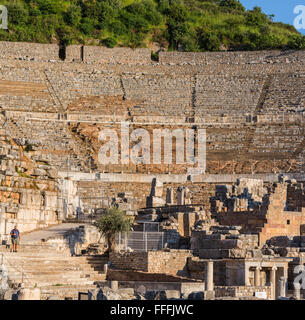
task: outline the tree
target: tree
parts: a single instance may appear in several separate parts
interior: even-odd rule
[[[171,50],[172,49],[177,50],[181,41],[183,37],[188,31],[188,26],[187,21],[189,14],[189,13],[185,5],[178,3],[173,3],[170,8],[166,10],[167,20],[166,24],[169,37],[169,42]]]
[[[290,49],[296,49],[300,50],[301,49],[305,49],[305,36],[301,35],[293,35],[289,37],[289,40],[287,46]]]
[[[94,223],[101,234],[107,239],[108,245],[108,251],[109,253],[115,250],[115,235],[120,232],[127,232],[127,233],[131,230],[132,224],[131,220],[119,209],[115,207],[110,207],[112,208],[107,209],[100,219]]]
[[[9,25],[22,25],[27,23],[28,21],[28,15],[29,17],[28,9],[23,4],[23,3],[16,2],[18,3],[12,3],[6,4],[8,12],[8,17]]]
[[[204,51],[219,51],[220,49],[221,44],[221,40],[218,35],[217,32],[218,31],[213,31],[209,29],[205,29],[201,31],[199,31],[199,40],[200,48]]]
[[[80,6],[72,5],[71,5],[67,11],[67,12],[64,13],[64,17],[67,24],[74,27],[78,27],[82,18],[82,14]]]
[[[265,24],[268,23],[268,17],[267,15],[263,13],[261,8],[256,6],[251,10],[247,11],[246,16],[246,21],[247,25],[252,26],[260,26]]]
[[[117,43],[116,39],[112,37],[108,37],[108,38],[101,40],[100,43],[108,47],[109,48],[114,48],[117,44]]]
[[[220,6],[225,7],[226,7],[236,10],[241,11],[245,11],[245,7],[237,0],[221,0],[220,2]]]

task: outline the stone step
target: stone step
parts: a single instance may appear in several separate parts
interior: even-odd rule
[[[108,263],[106,262],[102,262],[104,263],[98,262],[94,263],[78,262],[69,262],[53,261],[45,262],[41,261],[40,263],[36,261],[26,260],[20,260],[20,261],[10,259],[12,260],[8,260],[9,264],[7,265],[15,266],[13,265],[27,266],[31,268],[37,268],[35,267],[42,268],[46,268],[54,266],[56,266],[60,268],[72,268],[76,267],[79,268],[90,267],[94,269],[103,269],[104,265]]]
[[[36,266],[22,265],[18,266],[20,270],[29,271],[35,271],[39,272],[43,270],[43,271],[54,272],[61,271],[70,272],[84,270],[93,272],[96,271],[103,271],[103,266],[99,267],[100,266],[95,267],[88,265],[83,265],[77,266],[73,265],[69,266],[65,265],[61,266],[55,265],[44,265],[42,270],[42,267],[38,265]],[[7,269],[10,270],[14,270],[14,269],[13,265],[12,267],[8,266]]]
[[[37,283],[42,283],[45,281],[49,282],[53,284],[60,283],[64,282],[65,283],[73,284],[86,282],[89,281],[102,281],[106,279],[106,275],[99,274],[95,275],[90,274],[78,275],[71,275],[67,276],[61,275],[55,275],[52,277],[48,275],[43,274],[39,276],[37,275],[26,274],[22,275],[23,274],[19,274],[17,275],[8,275],[8,279],[12,282],[18,282],[18,283],[23,281],[32,282],[33,284]]]
[[[43,271],[36,270],[38,271],[32,271],[24,270],[23,273],[27,275],[25,276],[32,277],[37,277],[48,276],[48,278],[65,277],[82,277],[87,274],[97,275],[99,274],[95,272],[89,273],[81,270],[77,271],[70,271],[60,270],[52,272],[51,270],[47,271],[43,270]]]
[[[57,263],[53,262],[47,263],[36,263],[29,261],[29,263],[19,263],[16,261],[10,261],[10,265],[6,265],[8,269],[12,269],[16,266],[15,265],[24,270],[41,270],[42,268],[45,270],[63,270],[67,271],[72,270],[70,271],[77,270],[85,270],[83,269],[90,270],[103,270],[104,268],[104,264],[95,264],[77,263],[79,264],[71,263]]]
[[[30,256],[34,257],[38,256],[45,257],[49,256],[50,257],[68,257],[66,258],[72,257],[72,255],[58,252],[47,252],[43,251],[39,252],[40,251],[30,252],[26,252],[18,251],[18,253],[12,253],[4,252],[0,252],[0,254],[2,253],[6,255],[17,256],[32,257]]]
[[[48,279],[53,278],[65,277],[64,278],[70,277],[70,278],[74,277],[78,278],[90,276],[91,277],[104,277],[105,275],[104,273],[100,273],[96,271],[88,270],[70,271],[60,270],[52,272],[53,271],[34,271],[24,270],[22,271],[8,270],[8,274],[9,278],[17,277],[19,278],[22,274],[26,277],[30,278],[37,277],[35,278],[42,277],[48,277]]]
[[[63,286],[69,285],[72,284],[67,282],[65,283],[57,283],[47,282],[47,281],[45,282],[37,283],[36,287],[39,288],[42,286],[44,287],[49,286],[54,286],[58,285],[58,287]],[[94,281],[89,281],[86,283],[82,282],[76,283],[75,284],[83,287],[84,286],[90,286],[94,284]],[[23,282],[26,287],[32,286],[33,284],[33,282]]]
[[[59,259],[57,260],[66,261],[74,261],[78,260],[80,263],[81,261],[88,262],[98,262],[107,261],[110,259],[106,258],[96,258],[88,259],[85,257],[80,256],[80,257],[71,256],[53,255],[46,255],[34,254],[28,255],[16,253],[11,253],[13,254],[2,254],[9,259],[28,259],[39,260],[43,259],[50,260],[48,261]]]
[[[10,252],[4,248],[0,246],[0,254],[2,253],[7,266],[9,280],[14,283],[18,283],[23,282],[26,287],[36,287],[43,288],[40,298],[45,299],[51,295],[58,296],[61,300],[65,297],[71,297],[77,300],[79,291],[87,292],[91,288],[96,288],[95,282],[105,281],[106,277],[103,271],[104,265],[108,263],[109,259],[107,257],[98,255],[92,256],[71,256],[70,250],[57,250],[56,247],[40,244],[27,243],[22,245],[18,253],[14,253]]]
[[[22,277],[22,273],[24,278],[33,279],[49,279],[47,280],[54,279],[73,279],[94,278],[105,278],[106,274],[97,273],[89,272],[83,272],[81,271],[77,273],[76,272],[72,273],[68,273],[59,272],[51,274],[51,272],[33,273],[25,272],[21,273],[12,273],[8,272],[8,275],[9,279],[13,280],[14,279],[18,279]]]
[[[3,256],[13,260],[20,260],[24,259],[36,261],[46,260],[51,261],[57,261],[55,260],[62,261],[68,261],[89,262],[99,262],[108,261],[108,259],[87,259],[82,257],[78,257],[54,256],[47,255],[45,256],[39,255],[33,256],[35,255],[27,255],[11,254],[13,255],[8,254],[4,254]]]
[[[53,270],[43,270],[35,269],[37,270],[26,269],[22,269],[20,268],[16,270],[12,270],[8,269],[8,274],[12,276],[15,275],[19,275],[23,273],[23,274],[31,276],[36,276],[49,275],[49,277],[54,277],[62,275],[68,276],[72,276],[76,275],[80,276],[89,274],[94,275],[103,275],[97,271],[91,270],[81,270],[83,269],[77,270],[66,270],[60,269],[52,271]]]
[[[19,270],[23,272],[54,272],[52,273],[61,272],[80,272],[78,271],[86,272],[99,273],[103,272],[103,267],[97,267],[95,268],[90,266],[86,266],[82,267],[72,266],[69,268],[63,267],[51,266],[47,268],[32,267],[25,265],[18,265],[18,267],[12,267],[10,266],[6,267],[8,271]]]
[[[62,278],[54,279],[47,279],[43,278],[39,279],[33,278],[22,278],[17,278],[9,279],[9,280],[14,283],[24,283],[27,287],[35,285],[41,287],[39,286],[60,285],[81,285],[94,284],[95,282],[106,281],[105,277],[97,278],[81,278],[77,279],[77,278],[66,279]]]
[[[43,275],[40,276],[36,275],[32,276],[34,275],[25,274],[23,277],[23,281],[28,283],[29,282],[40,284],[46,282],[53,284],[60,283],[67,283],[73,285],[73,284],[86,283],[92,281],[100,281],[105,280],[106,275],[95,275],[91,277],[88,274],[88,277],[77,275],[73,276],[55,275],[54,277]],[[17,280],[19,283],[22,278],[21,275],[12,276],[8,275],[8,279],[12,281]]]

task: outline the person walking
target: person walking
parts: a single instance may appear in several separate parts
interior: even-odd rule
[[[13,252],[18,252],[18,247],[20,240],[20,234],[19,230],[18,230],[16,225],[15,225],[13,230],[10,232],[11,240],[13,247]]]

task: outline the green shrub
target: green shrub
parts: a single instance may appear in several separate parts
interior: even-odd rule
[[[113,37],[108,37],[108,38],[101,40],[101,44],[102,44],[108,47],[109,48],[114,48],[117,44],[117,43],[116,39],[112,38]]]
[[[268,21],[268,17],[262,11],[260,7],[254,7],[253,10],[247,11],[246,16],[246,24],[252,26],[260,26],[267,23]]]
[[[237,10],[240,11],[245,11],[245,7],[237,0],[221,0],[220,2],[220,6],[227,7],[231,9]]]
[[[11,3],[7,5],[8,15],[8,19],[9,27],[11,27],[13,25],[20,25],[25,24],[28,22],[29,14],[28,10],[26,7],[26,6],[19,2],[15,2],[17,3]]]
[[[92,35],[92,34],[94,30],[94,24],[93,20],[92,20],[88,18],[84,18],[81,22],[80,27],[80,31],[86,35]]]
[[[79,6],[71,5],[68,10],[68,11],[64,13],[64,18],[67,24],[71,26],[78,27],[82,18],[82,14],[81,9]]]
[[[289,41],[288,42],[287,47],[291,49],[305,49],[305,36],[299,35],[293,35],[289,37]]]
[[[204,51],[218,51],[220,50],[221,40],[217,33],[210,31],[209,31],[204,30],[200,32],[199,38],[199,42],[200,48]]]

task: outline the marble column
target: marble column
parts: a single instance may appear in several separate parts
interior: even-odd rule
[[[256,267],[254,275],[254,283],[256,287],[261,286],[261,277],[260,272],[262,268],[260,267]]]
[[[213,272],[213,261],[208,261],[206,264],[206,271],[207,269],[206,276],[206,291],[213,291],[214,289]]]
[[[110,282],[110,288],[114,290],[118,290],[118,281],[114,280],[113,280],[111,281]]]
[[[284,273],[283,275],[285,279],[285,291],[287,294],[288,288],[288,266],[283,268]]]
[[[270,283],[271,281],[271,299],[274,300],[276,299],[276,273],[277,267],[275,266],[273,266],[271,270]]]
[[[281,297],[285,297],[286,295],[286,282],[284,277],[282,276],[281,276],[278,282],[279,288],[279,296]]]
[[[249,272],[249,268],[246,264],[245,267],[245,272],[244,270],[245,274],[244,272],[245,278],[245,286],[249,286],[251,285],[250,281]]]
[[[297,284],[294,284],[294,293],[293,295],[296,300],[300,300],[301,299],[300,288],[301,290],[301,285],[299,283],[295,283]]]

